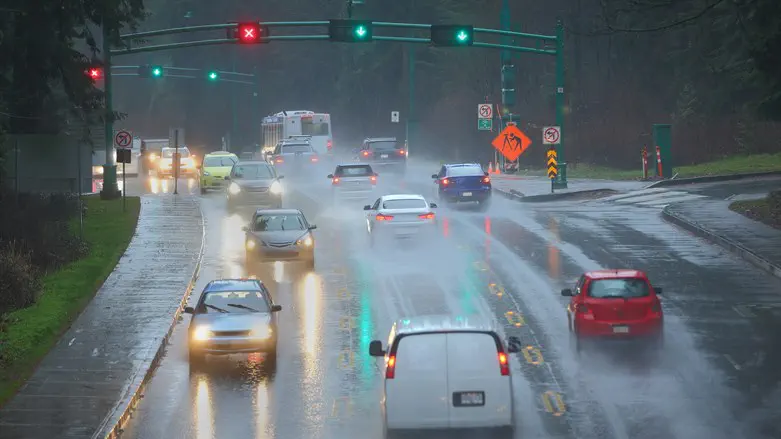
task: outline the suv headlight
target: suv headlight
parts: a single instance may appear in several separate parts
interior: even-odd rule
[[[234,195],[238,194],[241,190],[240,186],[234,182],[232,182],[229,187],[228,190],[230,194]]]
[[[204,326],[199,326],[193,331],[193,335],[192,336],[193,340],[199,341],[203,341],[208,339],[210,335],[210,331],[208,327]]]
[[[308,247],[312,246],[314,242],[312,237],[311,235],[297,241],[297,245]]]
[[[267,339],[271,337],[273,331],[272,330],[269,325],[259,325],[252,330],[251,334],[255,337],[263,339]]]
[[[274,181],[271,185],[269,189],[270,192],[275,195],[281,195],[283,192],[283,188],[280,182],[278,181]]]

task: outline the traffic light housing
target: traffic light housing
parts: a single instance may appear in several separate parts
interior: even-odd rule
[[[474,42],[474,27],[470,25],[431,25],[431,41],[434,46],[452,47],[465,46],[472,46]]]
[[[208,72],[207,71],[207,76],[206,76],[209,81],[215,81],[219,80],[219,72],[213,70]]]
[[[243,22],[241,23],[237,23],[236,26],[227,29],[227,35],[228,39],[236,39],[239,44],[253,44],[268,43],[268,37],[270,34],[268,26],[262,26],[257,22]]]
[[[331,41],[342,42],[369,42],[373,40],[373,27],[371,21],[351,20],[346,20],[337,19],[329,21],[329,37]]]
[[[154,65],[150,67],[150,72],[152,77],[158,78],[163,76],[164,71],[162,66],[158,66]]]
[[[88,78],[94,82],[104,78],[104,71],[102,67],[98,66],[93,66],[86,69],[85,73]]]
[[[138,76],[144,78],[149,78],[151,77],[156,78],[160,78],[164,76],[164,67],[157,65],[142,65],[138,67]]]

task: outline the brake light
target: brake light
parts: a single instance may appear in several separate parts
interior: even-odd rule
[[[275,160],[276,163],[283,163],[284,161],[285,160],[281,157],[277,157]]]
[[[380,214],[377,214],[376,217],[375,217],[377,221],[389,221],[393,219],[393,216]]]
[[[364,157],[368,157],[369,155],[369,151],[363,151],[362,154]]]
[[[498,352],[498,357],[500,368],[500,372],[502,376],[508,376],[510,375],[510,371],[508,359],[506,353],[502,352]]]
[[[376,184],[377,182],[377,177],[375,176],[370,176],[370,180],[372,184]]]
[[[338,184],[340,180],[338,177],[334,177],[332,180],[332,184]]]
[[[395,364],[396,362],[395,355],[393,355],[388,357],[386,367],[386,379],[394,379],[395,375]]]
[[[400,149],[402,150],[399,150],[399,154],[402,155],[406,155],[406,151],[404,149]]]
[[[485,176],[482,180],[482,183],[486,184],[490,184],[491,182],[490,178],[489,176]]]
[[[419,215],[419,218],[422,219],[429,220],[433,220],[435,216],[435,214],[433,213],[426,213],[428,214],[423,214]]]
[[[445,178],[441,180],[441,184],[445,186],[446,186],[451,182],[446,178]]]
[[[327,149],[330,150],[331,150],[333,145],[331,140],[328,140],[327,143]]]
[[[316,156],[312,156],[311,159],[312,162],[318,162],[319,158]]]

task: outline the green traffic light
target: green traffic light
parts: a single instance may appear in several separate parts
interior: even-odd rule
[[[213,71],[212,71],[208,73],[207,78],[212,81],[216,81],[219,77],[219,75],[217,72]]]
[[[363,38],[366,36],[367,32],[367,30],[365,26],[358,26],[355,30],[354,32],[358,38]]]
[[[162,67],[157,66],[153,66],[155,67],[152,67],[151,72],[153,76],[158,77],[162,76],[163,72],[163,71]]]
[[[458,31],[456,35],[457,40],[462,43],[467,42],[468,42],[469,38],[469,33],[462,29],[463,30]]]

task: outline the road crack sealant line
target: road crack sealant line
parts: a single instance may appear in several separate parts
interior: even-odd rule
[[[206,230],[202,207],[198,201],[198,208],[201,218],[200,223],[202,231],[201,236],[201,245],[192,276],[186,288],[166,333],[162,338],[154,356],[140,381],[136,383],[139,373],[134,376],[121,399],[110,413],[104,419],[97,431],[93,434],[92,439],[115,439],[120,436],[132,413],[139,401],[143,396],[143,391],[146,385],[151,379],[165,353],[168,342],[177,324],[185,306],[199,277],[205,250],[206,238]]]
[[[671,223],[729,251],[745,261],[750,263],[778,278],[781,278],[781,266],[765,259],[742,245],[725,237],[719,235],[674,212],[667,206],[661,212],[663,219]]]

